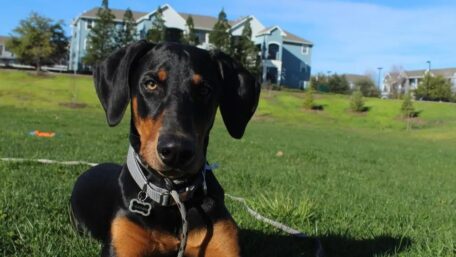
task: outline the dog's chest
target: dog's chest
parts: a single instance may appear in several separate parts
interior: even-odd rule
[[[111,235],[112,233],[112,245],[117,257],[128,257],[133,256],[138,257],[142,257],[158,255],[168,255],[178,251],[180,241],[179,241],[178,237],[167,232],[156,229],[146,229],[135,223],[126,217],[119,217],[114,220],[112,224]],[[186,256],[194,256],[190,254],[200,247],[207,235],[207,229],[194,229],[189,234],[188,238]]]

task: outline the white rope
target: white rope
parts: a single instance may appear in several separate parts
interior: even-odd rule
[[[240,197],[233,196],[229,194],[225,193],[225,196],[235,201],[242,203],[246,209],[248,213],[256,219],[260,221],[268,224],[286,233],[296,237],[303,238],[308,238],[308,236],[302,232],[279,222],[268,218],[261,215],[261,214],[249,207],[245,199]],[[45,159],[35,159],[13,158],[0,158],[1,161],[10,162],[36,162],[46,164],[76,165],[83,165],[94,166],[99,165],[96,163],[92,163],[84,161],[60,161]],[[317,247],[316,256],[324,256],[322,246],[319,240],[317,238]],[[184,247],[185,249],[185,242]]]
[[[260,214],[248,206],[245,199],[240,197],[233,196],[229,194],[225,193],[225,195],[229,198],[238,202],[242,203],[248,212],[250,214],[256,219],[263,222],[268,224],[290,235],[302,238],[307,238],[308,236],[302,232],[292,228],[274,220],[265,217]]]
[[[35,159],[15,158],[0,158],[1,161],[12,162],[36,162],[44,164],[53,164],[68,165],[72,166],[73,165],[84,165],[93,166],[91,167],[98,165],[97,163],[92,163],[84,161],[60,161],[45,159]]]
[[[261,214],[249,207],[245,199],[241,197],[233,196],[229,194],[225,193],[225,196],[235,201],[242,203],[243,205],[251,216],[260,221],[268,224],[292,236],[294,236],[300,238],[309,238],[306,234],[298,230],[292,228],[284,224],[274,220],[268,218],[261,215]],[[324,252],[323,247],[320,240],[316,237],[316,246],[315,257],[323,257],[325,256]]]

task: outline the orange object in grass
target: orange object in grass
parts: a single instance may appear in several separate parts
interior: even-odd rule
[[[37,130],[35,130],[34,133],[34,135],[38,137],[42,137],[51,138],[55,136],[55,132],[45,132]]]

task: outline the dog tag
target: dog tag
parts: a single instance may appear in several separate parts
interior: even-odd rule
[[[152,208],[151,204],[137,199],[132,199],[130,202],[129,206],[129,210],[134,213],[137,213],[143,216],[149,216]]]

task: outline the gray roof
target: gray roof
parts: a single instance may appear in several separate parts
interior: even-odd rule
[[[431,69],[431,73],[435,75],[440,75],[446,77],[450,77],[456,74],[456,68],[444,68],[442,69]],[[420,70],[416,70],[404,71],[406,75],[410,78],[411,77],[423,77],[427,70],[424,69]]]
[[[291,33],[287,31],[283,31],[286,33],[286,37],[285,35],[284,40],[286,42],[291,42],[302,43],[310,45],[313,45],[313,43],[307,40],[297,36],[296,35]]]
[[[262,30],[257,33],[257,36],[266,33],[270,30],[276,27],[277,28],[281,30],[286,34],[283,39],[284,42],[295,43],[305,44],[309,45],[313,45],[313,43],[312,42],[302,38],[288,31],[284,30],[277,26],[270,26],[272,27],[268,27]]]
[[[193,19],[195,28],[199,29],[208,30],[212,30],[212,29],[217,21],[217,17],[202,15],[191,14],[185,13],[179,13],[180,16],[185,20],[191,15]],[[287,31],[283,31],[287,34],[284,38],[284,42],[297,43],[301,43],[309,45],[313,45],[313,43],[309,41]],[[91,18],[96,18],[97,12],[100,8],[96,7],[89,10],[80,15],[80,17]],[[112,9],[111,10],[117,20],[122,20],[124,14],[126,10]],[[137,20],[142,17],[148,14],[147,12],[132,11],[134,19]],[[231,26],[236,25],[247,17],[242,17],[235,20],[228,21]],[[261,34],[266,32],[275,26],[264,29],[257,34]]]
[[[4,45],[6,42],[10,37],[6,36],[0,36],[0,44]]]
[[[348,82],[355,83],[358,81],[362,80],[363,79],[369,79],[369,77],[365,75],[353,74],[342,74],[341,75],[346,77],[344,78],[346,78]]]
[[[90,10],[83,13],[80,17],[93,18],[97,17],[97,13],[100,8],[96,7],[98,8],[93,8]],[[117,20],[122,20],[125,12],[127,10],[111,9],[111,11]],[[145,12],[132,11],[133,15],[133,18],[136,20],[143,16],[149,14]]]
[[[179,13],[179,14],[185,21],[191,15],[193,19],[194,25],[194,27],[198,29],[202,29],[211,30],[217,21],[217,18],[210,16],[199,15],[184,13]]]
[[[204,15],[200,15],[184,13],[179,13],[179,14],[185,21],[191,15],[193,19],[194,25],[194,27],[198,29],[211,30],[214,26],[218,19],[217,17],[208,16]],[[239,19],[232,21],[228,21],[231,27],[232,26],[236,24],[242,20],[243,19]]]

